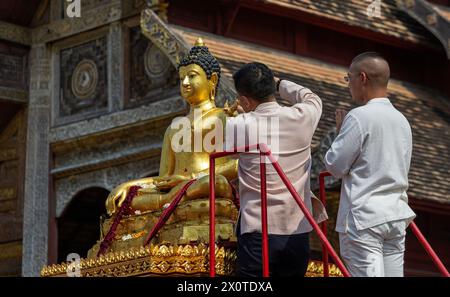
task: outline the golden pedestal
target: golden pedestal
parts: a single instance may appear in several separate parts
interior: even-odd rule
[[[41,276],[59,276],[63,277],[69,275],[71,271],[79,270],[82,277],[124,276],[205,276],[209,275],[209,249],[203,244],[197,245],[152,245],[149,247],[132,248],[128,251],[114,252],[108,253],[97,258],[83,259],[78,263],[65,263],[54,265],[44,267],[41,272]],[[217,275],[232,275],[234,271],[234,266],[236,258],[236,254],[234,250],[218,247],[216,251],[216,271]]]
[[[65,277],[78,270],[81,277],[111,277],[154,276],[209,276],[209,249],[203,244],[198,245],[181,245],[177,246],[165,245],[152,245],[148,247],[133,248],[127,251],[115,252],[108,253],[97,258],[85,259],[81,259],[79,263],[65,263],[54,265],[44,267],[41,271],[41,276],[48,277]],[[219,276],[229,276],[233,275],[235,271],[236,253],[234,249],[225,248],[219,246],[216,250],[216,274]],[[310,261],[306,277],[319,277],[323,276],[323,263],[316,261]],[[330,276],[335,277],[343,277],[340,271],[334,264],[329,265]]]
[[[196,200],[183,202],[178,205],[174,212],[151,242],[152,244],[181,245],[207,243],[209,242],[209,199],[198,199]],[[162,211],[154,211],[126,216],[121,220],[116,230],[115,237],[107,251],[114,252],[127,251],[131,248],[138,248],[142,247],[149,232],[156,223],[161,215]],[[216,201],[216,241],[225,246],[235,246],[237,240],[234,230],[238,214],[238,210],[231,200],[219,198]],[[104,220],[101,224],[101,233],[100,240],[88,251],[88,258],[92,258],[96,257],[99,250],[100,244],[110,229],[113,223],[114,217]]]

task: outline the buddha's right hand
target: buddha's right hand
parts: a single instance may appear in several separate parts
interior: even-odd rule
[[[122,184],[113,189],[106,200],[105,205],[107,212],[110,216],[116,212],[121,206],[125,200],[127,196],[129,188],[135,185],[140,186],[144,188],[153,188],[153,184],[154,178],[150,177],[151,178],[146,178],[135,180],[130,181]]]
[[[120,207],[125,200],[128,192],[129,186],[126,184],[117,187],[110,193],[107,199],[105,204],[107,212],[110,216],[116,212]]]

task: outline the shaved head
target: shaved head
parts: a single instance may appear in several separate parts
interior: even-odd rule
[[[350,69],[356,72],[363,72],[367,75],[368,79],[368,83],[371,87],[376,88],[387,88],[388,83],[390,76],[390,70],[388,62],[380,55],[375,52],[365,52],[355,57],[352,62]]]

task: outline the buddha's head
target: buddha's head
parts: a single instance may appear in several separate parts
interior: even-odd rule
[[[217,60],[211,54],[200,38],[199,38],[194,47],[192,47],[188,54],[180,61],[178,68],[180,79],[180,89],[182,97],[191,105],[196,105],[206,101],[210,101],[214,102],[215,96],[220,78],[220,66]]]

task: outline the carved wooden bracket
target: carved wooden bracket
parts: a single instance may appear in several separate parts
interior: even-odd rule
[[[1,21],[0,22],[0,39],[6,40],[17,43],[25,45],[31,45],[31,30],[27,28],[9,23]]]
[[[168,58],[175,67],[177,67],[181,59],[189,52],[190,46],[181,38],[174,33],[158,16],[155,12],[148,8],[142,11],[140,23],[143,35],[150,39]],[[219,106],[223,106],[226,100],[233,102],[236,97],[236,92],[231,81],[222,75],[220,80],[219,91],[216,97],[216,102]]]
[[[446,51],[448,59],[450,59],[450,23],[449,19],[444,16],[428,2],[423,0],[397,0],[396,2],[398,8],[406,13],[425,27],[440,40]]]

